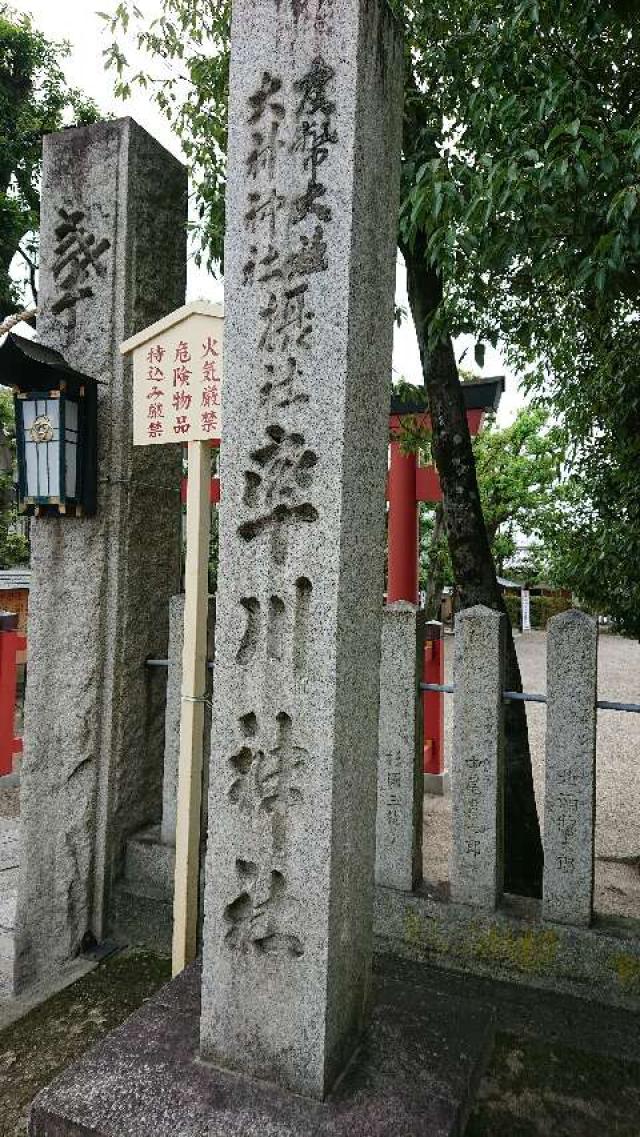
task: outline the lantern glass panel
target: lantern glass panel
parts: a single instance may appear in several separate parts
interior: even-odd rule
[[[22,405],[26,475],[26,497],[38,500],[60,497],[60,400],[43,397],[23,400]]]
[[[79,408],[76,402],[66,399],[64,410],[65,438],[65,482],[66,498],[75,500],[77,496],[77,468],[79,417]]]

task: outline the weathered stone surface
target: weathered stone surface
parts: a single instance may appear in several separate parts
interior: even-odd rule
[[[422,700],[419,689],[423,665],[425,622],[423,613],[411,604],[399,602],[385,608],[383,614],[380,678],[380,698],[377,819],[376,826],[376,884],[410,892],[422,878],[423,768]]]
[[[178,771],[179,762],[182,679],[182,659],[184,640],[184,594],[173,597],[170,602],[167,692],[165,718],[165,737],[161,839],[164,844],[175,845]],[[208,642],[207,659],[213,660],[215,636],[215,599],[210,596],[209,603]],[[208,704],[205,708],[204,752],[207,756],[210,751],[211,723],[211,712]],[[206,826],[206,814],[208,766],[205,762],[204,778],[205,782],[203,797],[203,825]],[[208,671],[208,682],[206,697],[211,700],[211,671]]]
[[[199,986],[197,971],[188,970],[150,1001],[123,1026],[38,1096],[31,1109],[29,1137],[220,1137],[434,1137],[457,1137],[463,1130],[479,1074],[491,1045],[493,1026],[485,1007],[477,1010],[464,999],[434,995],[420,967],[386,960],[374,978],[375,1004],[372,1021],[356,1059],[328,1101],[321,1103],[283,1092],[276,1087],[220,1071],[199,1060],[197,1049]]]
[[[14,978],[15,950],[14,935],[17,899],[18,870],[20,859],[21,837],[19,820],[0,818],[0,999],[12,996],[14,991]]]
[[[581,926],[591,923],[593,904],[594,869],[596,724],[598,631],[596,621],[581,612],[571,610],[554,618],[548,625],[547,646],[547,723],[545,781],[543,915],[547,920]]]
[[[495,908],[502,894],[503,880],[503,791],[505,616],[482,606],[477,606],[461,612],[456,621],[454,676],[455,687],[452,768],[452,848],[450,870],[451,896],[453,900],[490,910]]]
[[[132,448],[130,365],[118,355],[121,341],[184,302],[186,263],[186,173],[183,167],[129,118],[52,135],[44,141],[38,338],[62,352],[69,363],[100,381],[98,420],[98,515],[80,520],[36,519],[32,526],[32,578],[29,619],[30,661],[25,713],[25,755],[22,765],[22,820],[24,841],[17,926],[21,983],[37,978],[75,954],[86,932],[102,937],[106,910],[127,834],[160,817],[163,743],[163,684],[143,666],[147,657],[167,655],[168,600],[178,587],[180,448]]]
[[[388,435],[403,65],[400,32],[383,0],[235,0],[233,18],[226,254],[225,402],[221,465],[220,556],[203,971],[202,1052],[206,1059],[320,1098],[349,1061],[368,1008],[374,868],[380,638],[383,587],[384,497]]]
[[[412,959],[428,960],[434,965],[460,972],[464,976],[473,975],[551,991],[571,991],[583,1001],[587,991],[595,992],[599,1003],[626,1006],[637,1015],[640,1010],[640,941],[629,922],[615,917],[599,917],[596,927],[550,926],[541,919],[542,901],[507,895],[497,911],[481,911],[466,904],[456,904],[437,896],[435,889],[423,886],[410,896],[392,889],[377,888],[374,921],[377,950]]]

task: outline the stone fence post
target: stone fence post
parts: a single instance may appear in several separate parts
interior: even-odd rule
[[[495,909],[502,895],[504,870],[503,837],[504,689],[506,615],[477,605],[460,613],[456,622],[454,674],[455,678],[453,747],[451,768],[453,824],[450,876],[452,900],[490,911]]]
[[[595,784],[596,724],[598,631],[596,621],[583,613],[571,610],[557,616],[549,622],[547,642],[547,716],[544,839],[543,917],[548,920],[568,924],[588,926],[592,918],[594,876]]]
[[[383,614],[381,661],[378,775],[378,798],[376,832],[376,884],[410,892],[422,879],[423,785],[423,728],[420,689],[423,661],[425,629],[424,613],[409,603],[399,602],[385,608]]]
[[[165,719],[165,738],[161,838],[163,844],[175,846],[178,772],[180,745],[180,733],[184,631],[184,593],[171,598],[169,605],[169,637],[167,683]],[[215,598],[209,597],[207,659],[213,660],[215,635]],[[208,758],[210,747],[211,721],[210,707],[205,706],[204,753]],[[203,833],[206,834],[206,813],[208,774],[208,762],[206,762],[203,774]],[[212,673],[208,670],[207,697],[211,699]]]

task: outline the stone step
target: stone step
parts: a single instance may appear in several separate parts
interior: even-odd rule
[[[0,873],[0,998],[11,998],[15,993],[14,983],[15,979],[15,951],[14,932],[18,892],[17,887],[8,887],[3,881],[3,877],[17,876],[17,869],[13,873]]]
[[[116,885],[113,896],[110,933],[119,943],[149,946],[160,951],[170,951],[172,938],[175,848],[160,843],[160,826],[152,826],[136,834],[127,841],[123,877]],[[204,845],[201,853],[200,912],[203,912],[204,860]]]
[[[160,843],[159,838],[160,830],[158,825],[142,831],[128,840],[126,849],[124,871],[124,880],[129,884],[144,891],[148,887],[170,897],[173,892],[175,865],[175,848]]]
[[[169,953],[171,949],[173,918],[172,914],[173,898],[165,890],[146,883],[140,885],[122,879],[116,886],[113,894],[110,936],[123,945],[141,945],[151,947],[161,953]]]
[[[123,878],[117,883],[113,897],[111,923],[111,934],[119,943],[146,945],[162,952],[171,951],[173,891],[175,866],[175,848],[160,843],[160,826],[150,826],[128,839],[125,853]]]

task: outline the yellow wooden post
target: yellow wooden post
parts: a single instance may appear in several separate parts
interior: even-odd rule
[[[186,555],[182,699],[178,780],[172,969],[174,977],[195,959],[198,915],[202,780],[205,700],[207,685],[208,565],[210,514],[211,447],[207,442],[189,442],[188,447],[188,479],[186,521]]]
[[[223,307],[196,300],[168,315],[120,345],[121,355],[133,354],[133,429],[135,446],[175,445],[188,440],[188,472],[183,671],[177,803],[173,949],[173,975],[178,973],[195,958],[198,915],[204,720],[207,680],[208,570],[210,519],[211,444],[221,440],[221,384],[223,369]]]

